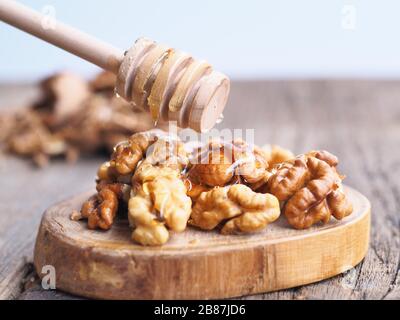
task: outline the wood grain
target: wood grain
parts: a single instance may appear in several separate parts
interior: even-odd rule
[[[104,299],[199,299],[226,298],[282,289],[307,284],[328,278],[351,269],[363,259],[368,249],[370,225],[370,203],[366,198],[353,189],[346,188],[346,192],[354,208],[353,214],[339,222],[333,219],[325,225],[313,227],[307,230],[293,230],[283,217],[259,233],[247,235],[222,235],[218,232],[206,232],[190,227],[183,233],[173,234],[169,242],[159,247],[146,247],[133,243],[130,238],[131,230],[127,220],[118,220],[108,232],[87,229],[86,222],[80,221],[73,221],[69,218],[74,210],[78,210],[91,193],[85,193],[50,207],[44,214],[35,245],[34,264],[39,276],[43,267],[49,265],[55,267],[57,288],[83,296]]]
[[[244,299],[400,299],[400,182],[398,178],[400,174],[400,107],[400,81],[354,80],[311,80],[233,82],[224,122],[217,127],[242,128],[256,128],[256,143],[276,143],[292,149],[298,153],[322,147],[338,155],[341,161],[340,170],[347,175],[345,182],[359,190],[371,200],[373,210],[370,248],[366,257],[357,267],[342,275],[317,283],[286,290],[244,297]],[[0,154],[0,298],[41,299],[55,299],[72,297],[59,291],[46,291],[35,285],[27,287],[26,282],[31,276],[34,241],[43,211],[53,203],[93,187],[94,172],[103,158],[82,158],[75,167],[56,160],[48,169],[38,170],[27,161]],[[20,106],[37,92],[30,86],[2,85],[0,89],[0,110],[15,106]]]

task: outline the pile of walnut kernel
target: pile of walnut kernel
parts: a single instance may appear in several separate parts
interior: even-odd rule
[[[68,73],[59,73],[44,79],[39,85],[39,97],[28,107],[9,113],[0,114],[0,144],[7,152],[23,157],[32,158],[38,166],[45,166],[52,157],[64,157],[70,161],[74,161],[80,153],[93,153],[105,150],[109,152],[117,142],[127,139],[133,133],[150,129],[153,125],[151,118],[146,112],[134,110],[130,104],[115,96],[114,91],[116,77],[112,73],[102,72],[89,82],[76,75]]]
[[[183,232],[188,224],[204,230],[219,229],[222,234],[252,233],[262,230],[269,224],[278,219],[282,210],[289,224],[297,229],[305,229],[316,223],[327,223],[331,216],[341,220],[352,212],[352,206],[346,197],[342,187],[343,177],[335,170],[339,159],[326,151],[313,151],[296,157],[289,151],[277,146],[261,147],[250,145],[241,140],[226,142],[212,139],[207,145],[190,150],[182,141],[159,130],[152,130],[132,135],[129,139],[116,145],[110,159],[99,167],[97,181],[97,193],[87,200],[83,205],[80,212],[74,212],[71,217],[73,220],[88,219],[88,228],[109,230],[118,215],[127,215],[130,225],[133,229],[132,239],[139,244],[152,246],[165,244],[170,236],[170,231]]]

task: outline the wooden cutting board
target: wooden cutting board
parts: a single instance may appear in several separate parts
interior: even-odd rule
[[[184,233],[172,235],[170,241],[162,247],[145,247],[137,245],[130,240],[131,231],[127,221],[118,221],[108,232],[88,230],[84,221],[71,221],[70,216],[73,209],[79,210],[81,205],[92,193],[87,193],[79,195],[49,208],[44,214],[36,241],[34,262],[37,273],[42,277],[42,267],[49,265],[54,266],[56,273],[56,287],[61,290],[86,297],[106,299],[204,299],[236,297],[298,286],[322,280],[334,276],[352,268],[362,260],[367,253],[370,229],[370,204],[367,198],[352,188],[346,187],[345,189],[354,207],[353,214],[341,221],[331,220],[328,224],[314,227],[307,230],[295,230],[290,227],[283,216],[276,222],[268,226],[265,231],[250,235],[221,235],[217,232],[206,232],[189,227]]]

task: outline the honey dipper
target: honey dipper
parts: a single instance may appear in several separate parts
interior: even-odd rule
[[[207,131],[213,127],[221,115],[227,101],[230,87],[230,82],[226,75],[216,71],[205,61],[196,60],[188,54],[145,38],[139,38],[131,48],[125,52],[78,30],[57,21],[48,29],[43,23],[45,16],[17,2],[10,0],[0,0],[0,20],[65,50],[117,75],[116,91],[121,97],[150,112],[154,121],[163,120],[170,120],[177,121],[178,126],[182,128],[189,127],[199,132]]]

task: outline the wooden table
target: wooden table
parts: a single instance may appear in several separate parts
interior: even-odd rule
[[[297,80],[293,81],[273,81],[237,82],[233,84],[229,105],[225,113],[225,121],[218,127],[239,128],[255,128],[256,143],[275,143],[291,149],[298,153],[320,148],[326,149],[338,155],[341,161],[340,168],[347,176],[345,182],[365,194],[372,202],[372,227],[370,247],[366,259],[355,268],[344,274],[325,281],[288,290],[247,297],[243,299],[400,299],[400,81],[334,80],[317,80],[309,81]],[[42,212],[50,205],[67,197],[94,187],[94,177],[97,166],[104,160],[98,157],[80,159],[76,165],[69,165],[61,161],[55,161],[46,169],[37,169],[28,161],[0,154],[0,299],[51,299],[76,298],[61,292],[41,289],[37,281],[32,266],[33,245]],[[0,89],[0,110],[21,105],[37,93],[33,86],[20,86],[2,85]]]

